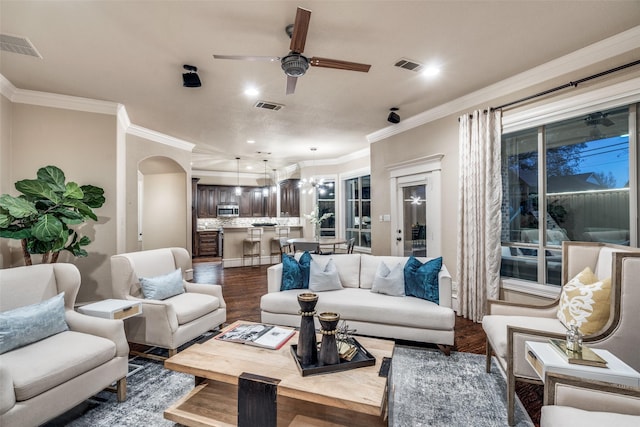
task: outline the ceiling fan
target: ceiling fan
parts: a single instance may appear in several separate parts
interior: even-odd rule
[[[310,66],[364,72],[368,72],[371,65],[319,57],[314,57],[308,58],[302,54],[304,50],[311,15],[311,11],[303,8],[298,7],[294,24],[287,26],[285,30],[291,39],[290,47],[290,51],[287,55],[282,57],[262,56],[218,55],[213,55],[215,59],[228,59],[254,61],[280,61],[281,67],[287,76],[286,93],[288,95],[294,93],[298,77],[302,77]]]

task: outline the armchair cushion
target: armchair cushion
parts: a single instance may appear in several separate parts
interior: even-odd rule
[[[588,266],[583,271],[573,278],[563,286],[560,296],[557,315],[559,320],[568,328],[571,324],[576,324],[582,333],[586,335],[594,334],[603,328],[609,319],[610,305],[611,282],[610,278],[600,281]]]
[[[181,267],[170,273],[158,276],[146,278],[144,277],[140,277],[140,283],[145,299],[151,299],[162,300],[184,293],[184,290]]]
[[[14,349],[36,342],[53,335],[69,329],[65,320],[64,291],[59,294],[39,303],[29,305],[17,308],[0,313],[0,355]]]
[[[380,262],[372,283],[371,292],[384,294],[392,296],[405,296],[404,270],[403,265],[400,261],[391,270],[384,262]]]
[[[282,264],[283,268],[282,272],[281,291],[295,289],[307,289],[309,286],[309,271],[312,258],[309,252],[304,252],[297,261],[294,257],[284,254],[282,256]]]
[[[640,416],[638,416],[608,412],[602,412],[588,411],[570,407],[552,405],[554,406],[542,406],[542,414],[544,421],[540,425],[544,427],[575,427],[598,426],[634,427],[638,426],[640,422]]]
[[[220,307],[220,300],[216,297],[211,295],[191,293],[183,293],[167,300],[174,308],[179,325],[186,324],[214,311]]]
[[[17,401],[25,401],[65,382],[108,362],[116,356],[116,346],[113,341],[103,338],[73,331],[65,331],[32,344],[7,353],[0,356],[0,365],[8,368],[12,376],[15,394]]]
[[[413,296],[439,304],[439,294],[438,275],[442,266],[442,257],[435,258],[426,262],[424,264],[414,257],[412,255],[405,265],[404,270],[405,292],[406,296]]]
[[[555,318],[537,317],[521,316],[515,315],[511,316],[503,315],[489,315],[483,317],[483,329],[485,330],[487,337],[491,337],[491,341],[493,349],[496,355],[502,359],[506,359],[507,351],[507,327],[511,326],[541,331],[547,331],[552,333],[565,334],[567,329]]]

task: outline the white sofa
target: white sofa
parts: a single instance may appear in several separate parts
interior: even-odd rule
[[[346,320],[350,328],[358,330],[355,334],[432,343],[436,344],[447,354],[454,343],[455,312],[452,308],[452,292],[451,277],[444,264],[439,274],[439,304],[411,296],[398,297],[371,292],[372,283],[379,264],[382,260],[389,268],[399,262],[406,263],[407,257],[375,256],[364,254],[337,254],[335,255],[312,255],[313,259],[325,263],[327,258],[332,258],[337,268],[343,289],[332,291],[318,292],[319,298],[316,308],[317,312],[331,311],[339,313],[342,319]],[[268,269],[268,294],[261,297],[261,322],[296,327],[300,326],[299,305],[296,298],[299,293],[309,291],[300,289],[280,291],[282,272],[282,264],[275,264]],[[431,258],[418,258],[422,263]],[[316,317],[316,327],[320,326]]]

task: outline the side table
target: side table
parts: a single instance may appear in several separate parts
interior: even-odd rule
[[[554,372],[573,376],[583,378],[634,387],[640,387],[640,373],[636,371],[619,359],[609,351],[600,349],[591,349],[607,362],[607,367],[595,367],[568,363],[552,346],[552,344],[545,342],[536,342],[528,341],[525,343],[526,355],[526,359],[536,372],[540,379],[544,381],[546,372]]]
[[[140,302],[118,299],[108,299],[96,302],[78,307],[78,311],[83,314],[98,317],[110,319],[119,319],[123,320],[140,314],[142,313],[142,307]]]

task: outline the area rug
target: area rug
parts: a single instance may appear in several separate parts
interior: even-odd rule
[[[485,356],[468,353],[452,352],[449,357],[436,350],[405,346],[396,346],[393,356],[389,399],[390,425],[401,427],[464,427],[468,426],[481,427],[507,426],[506,393],[506,380],[493,359],[491,373],[485,373]],[[531,420],[518,400],[515,413],[515,425],[519,427],[533,426]]]
[[[420,426],[447,427],[487,427],[506,426],[505,381],[495,363],[490,374],[484,373],[484,356],[466,353],[453,352],[449,358],[436,350],[398,345],[393,354],[390,383],[389,425],[396,427],[416,427]],[[127,400],[119,404],[114,393],[102,392],[44,426],[49,427],[124,427],[131,426],[174,427],[178,425],[163,418],[163,411],[193,388],[194,382],[193,376],[164,369],[162,362],[134,357],[131,361]],[[534,426],[520,404],[516,410],[516,427]]]

